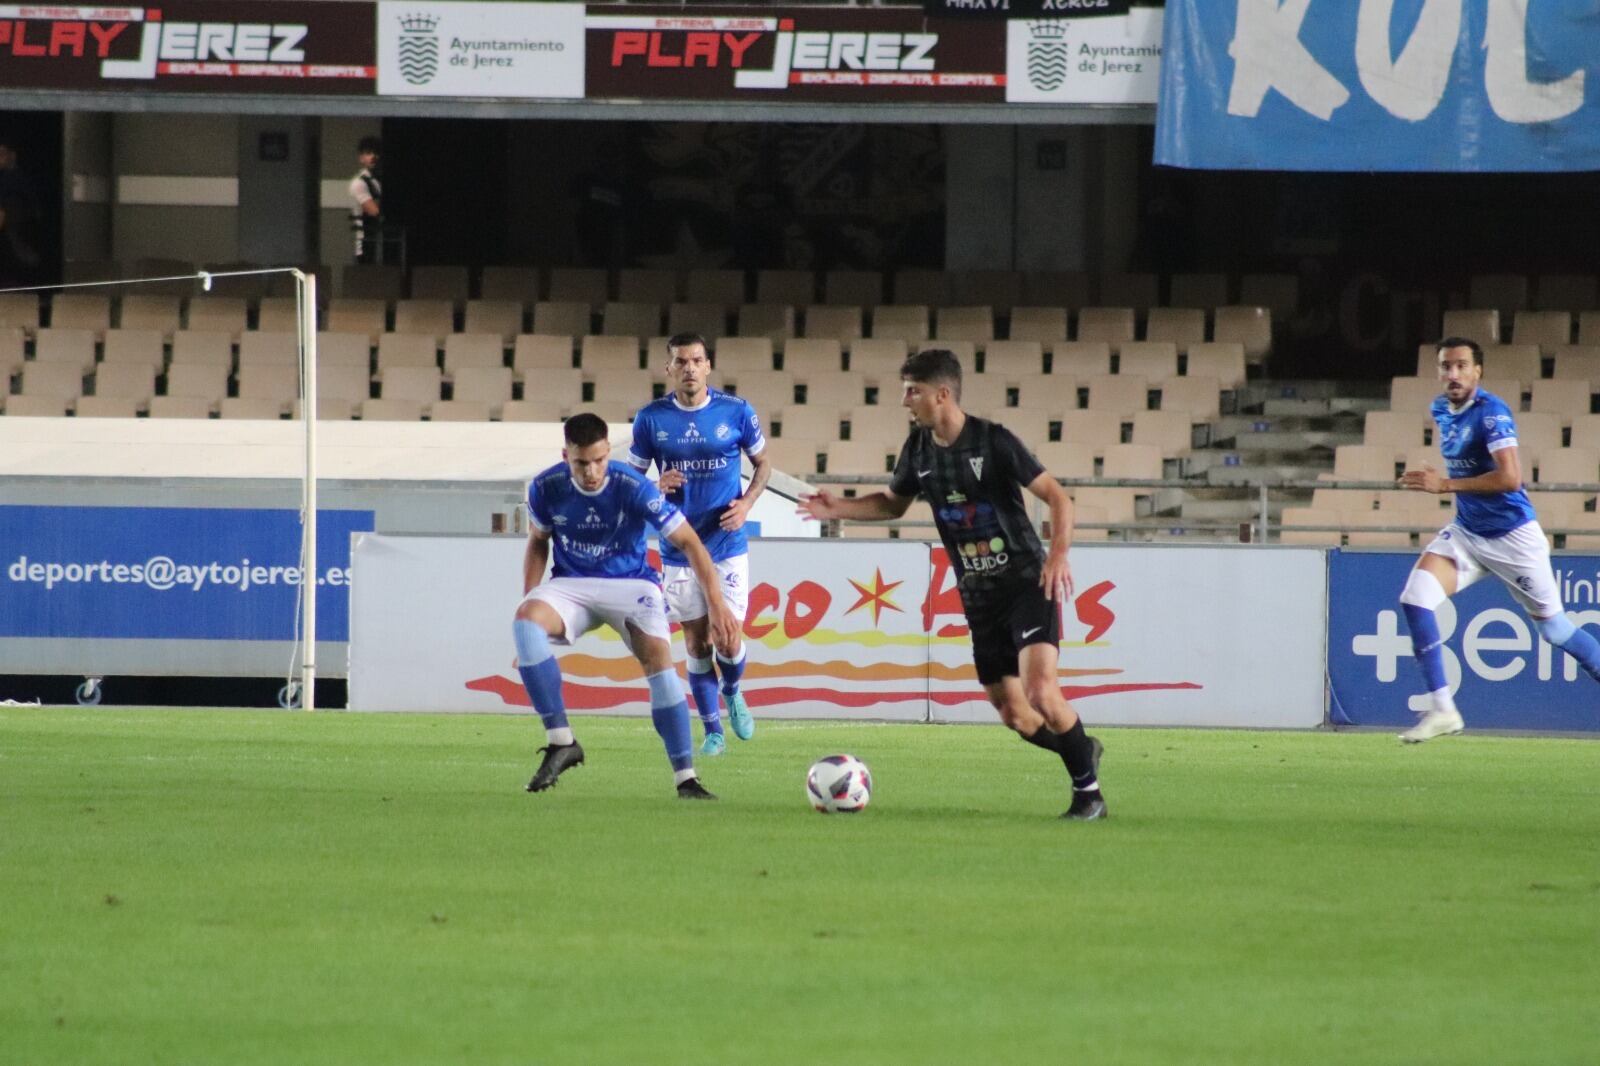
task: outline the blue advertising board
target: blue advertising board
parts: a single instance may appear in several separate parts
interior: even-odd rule
[[[1600,169],[1600,86],[1592,75],[1600,60],[1600,5],[1586,0],[1167,0],[1161,88],[1157,112],[1156,163],[1193,168],[1343,171],[1555,171]]]
[[[1437,610],[1447,675],[1468,728],[1567,731],[1600,731],[1600,688],[1579,669],[1575,660],[1546,643],[1498,580],[1487,576]],[[1336,724],[1409,726],[1423,706],[1424,682],[1412,654],[1409,630],[1398,600],[1416,553],[1329,552],[1328,664],[1330,695],[1329,718]],[[1578,624],[1600,628],[1600,556],[1560,555],[1553,557],[1554,571],[1571,619]]]
[[[301,527],[298,510],[280,509],[0,506],[0,637],[185,639],[192,640],[294,640],[296,633]],[[372,511],[318,511],[318,640],[348,640],[348,581],[351,532],[374,530]]]

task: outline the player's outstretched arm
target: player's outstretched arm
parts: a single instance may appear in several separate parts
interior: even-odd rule
[[[1519,450],[1515,445],[1492,452],[1497,467],[1494,471],[1466,478],[1449,478],[1425,463],[1421,470],[1406,470],[1397,482],[1402,489],[1438,494],[1455,493],[1484,494],[1490,495],[1516,491],[1524,484],[1520,463]]]
[[[800,496],[796,512],[807,518],[817,520],[841,519],[860,520],[890,520],[903,517],[909,508],[913,498],[900,496],[891,492],[881,491],[866,496],[840,497],[823,489],[814,494]]]
[[[535,528],[530,529],[525,551],[523,570],[523,590],[524,596],[542,580],[548,562],[549,546],[549,535]]]
[[[1073,594],[1073,582],[1067,557],[1072,538],[1074,514],[1071,498],[1053,476],[1044,471],[1026,486],[1028,491],[1046,504],[1050,510],[1051,538],[1040,580],[1046,596],[1059,602],[1069,602]]]
[[[682,522],[671,532],[664,536],[683,553],[701,588],[708,610],[710,633],[713,644],[724,647],[737,643],[741,620],[735,619],[721,592],[719,575],[713,562],[703,543],[688,522]]]

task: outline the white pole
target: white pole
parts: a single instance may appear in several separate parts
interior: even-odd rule
[[[302,660],[301,697],[303,710],[315,711],[316,599],[319,570],[317,559],[317,503],[316,428],[317,424],[316,275],[296,271],[298,293],[301,301],[299,320],[303,373],[302,419],[305,427],[305,468],[303,502],[305,550],[305,567],[302,576],[304,650]]]

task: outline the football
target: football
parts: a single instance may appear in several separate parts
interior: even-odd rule
[[[807,797],[814,809],[823,813],[854,813],[865,809],[870,799],[872,786],[870,771],[864,763],[852,755],[839,754],[824,757],[811,765],[806,778]]]

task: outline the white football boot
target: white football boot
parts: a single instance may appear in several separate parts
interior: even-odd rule
[[[1464,729],[1464,721],[1458,711],[1434,709],[1421,714],[1416,725],[1400,734],[1399,738],[1406,743],[1420,743],[1440,736],[1460,734]]]

